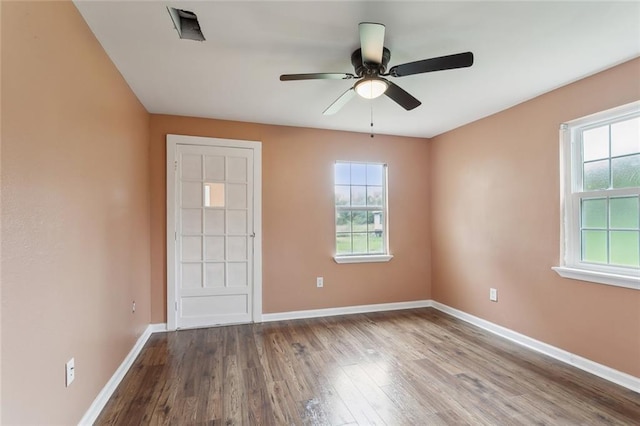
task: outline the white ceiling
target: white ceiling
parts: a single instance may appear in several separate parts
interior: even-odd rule
[[[235,1],[231,2],[177,1],[76,1],[75,4],[114,63],[149,112],[363,132],[369,132],[371,109],[374,117],[374,131],[379,133],[423,137],[432,137],[640,55],[640,2],[487,2],[479,1],[465,2],[337,1],[313,2]],[[423,102],[421,106],[409,113],[385,96],[369,101],[356,97],[334,116],[322,116],[324,109],[353,84],[353,80],[326,80],[279,82],[279,75],[285,73],[340,72],[353,73],[349,55],[359,47],[358,22],[379,22],[386,25],[385,46],[391,50],[390,66],[422,59],[469,51],[474,52],[475,64],[468,68],[395,78],[394,82]],[[179,39],[165,6],[195,11],[207,41],[201,42]]]

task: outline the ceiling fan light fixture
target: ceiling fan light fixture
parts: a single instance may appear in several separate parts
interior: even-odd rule
[[[380,96],[385,93],[388,87],[388,83],[384,80],[379,78],[366,78],[361,80],[355,84],[354,88],[358,95],[366,99],[374,99]]]

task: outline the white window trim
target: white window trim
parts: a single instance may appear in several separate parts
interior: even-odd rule
[[[622,287],[640,290],[640,278],[636,278],[625,275],[621,275],[613,273],[608,273],[599,271],[575,268],[559,266],[551,268],[562,277],[572,279]]]
[[[368,164],[381,164],[384,166],[383,173],[383,206],[384,212],[383,247],[384,253],[368,254],[351,254],[341,255],[335,254],[333,257],[334,261],[339,264],[368,263],[389,262],[393,257],[389,250],[389,218],[388,195],[388,163],[365,162],[340,160],[333,163]],[[366,211],[370,209],[353,206],[348,210],[362,210]],[[336,216],[339,210],[335,205],[334,199],[334,210]],[[334,218],[334,239],[335,237],[335,222],[336,218]],[[336,184],[334,179],[333,187],[335,188]]]
[[[607,265],[599,265],[581,262],[580,229],[580,204],[581,196],[577,191],[580,187],[582,165],[581,160],[581,145],[572,133],[584,126],[589,125],[597,126],[599,122],[607,122],[613,118],[620,119],[637,115],[640,111],[640,100],[620,107],[598,113],[562,124],[560,130],[561,208],[562,219],[561,224],[561,260],[560,265],[552,268],[556,273],[565,278],[591,282],[640,290],[640,270],[636,268],[629,268]],[[610,197],[638,194],[638,188],[619,189],[589,192],[595,197]],[[575,174],[573,170],[580,171]]]
[[[334,256],[334,261],[340,264],[357,263],[380,262],[386,262],[390,261],[393,257],[393,256],[389,254],[387,255],[358,255],[338,256]]]

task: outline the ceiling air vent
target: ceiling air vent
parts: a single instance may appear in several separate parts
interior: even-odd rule
[[[174,24],[174,26],[178,33],[180,38],[199,41],[204,41],[205,39],[200,27],[196,14],[190,11],[168,7],[167,8]]]

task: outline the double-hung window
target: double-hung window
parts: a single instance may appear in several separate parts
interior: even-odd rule
[[[336,162],[334,170],[336,243],[336,254],[334,258],[337,263],[375,262],[391,260],[388,249],[387,187],[387,165],[378,163]]]
[[[564,230],[563,264],[553,269],[564,277],[640,289],[640,101],[564,124],[561,129],[563,161],[563,188]]]

